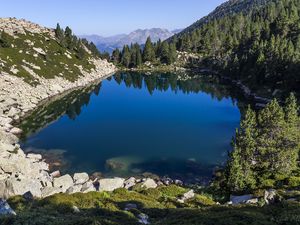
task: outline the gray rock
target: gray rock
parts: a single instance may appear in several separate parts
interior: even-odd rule
[[[133,177],[128,178],[130,179],[125,180],[124,184],[124,188],[129,189],[135,185],[136,183],[136,179]]]
[[[246,201],[246,204],[258,204],[259,200],[258,198],[253,198],[251,199]]]
[[[139,223],[144,224],[150,224],[149,220],[149,216],[143,213],[142,213],[138,215],[138,219]]]
[[[124,183],[125,179],[121,178],[107,178],[105,179],[100,179],[99,182],[99,191],[114,191],[115,189],[122,188],[124,187]]]
[[[266,190],[264,194],[264,199],[267,204],[271,204],[275,202],[277,195],[277,191],[274,189],[268,189],[270,190]]]
[[[78,207],[76,206],[71,207],[73,208],[73,212],[76,213],[80,213],[80,211]]]
[[[245,203],[250,200],[253,199],[253,195],[249,195],[251,194],[247,195],[237,196],[231,195],[230,197],[230,201],[233,205]]]
[[[44,198],[55,194],[62,193],[62,189],[58,187],[46,187],[42,189],[42,194],[41,192],[42,198]]]
[[[10,134],[11,133],[15,135],[18,135],[22,133],[23,131],[20,129],[16,127],[14,127],[10,130]]]
[[[191,190],[189,191],[185,193],[184,193],[182,197],[177,199],[177,200],[179,203],[183,203],[188,200],[194,198],[195,196],[194,190]]]
[[[41,187],[42,189],[41,183],[37,180],[36,179],[20,178],[11,177],[6,180],[6,185],[5,198],[8,198],[12,196],[18,195],[22,195],[26,193],[27,192],[31,192],[32,196],[37,197],[41,197]]]
[[[38,161],[42,160],[42,155],[38,154],[28,153],[27,156],[27,158],[32,159],[34,161]]]
[[[125,209],[125,211],[129,211],[133,209],[137,209],[139,207],[135,204],[133,203],[130,203],[126,204],[124,211]]]
[[[0,216],[3,215],[16,215],[15,211],[14,211],[4,199],[0,199]]]
[[[86,183],[89,179],[89,175],[86,173],[75,173],[73,177],[75,185],[76,184],[82,184]]]
[[[67,189],[66,193],[68,194],[72,194],[81,192],[82,186],[83,185],[80,184],[72,186],[71,187]]]
[[[82,186],[81,191],[82,193],[86,193],[94,191],[96,191],[96,187],[95,189],[94,185],[92,181],[91,181],[84,183]]]
[[[151,188],[156,188],[157,186],[156,182],[152,179],[151,178],[147,178],[144,182],[143,180],[141,187],[144,188],[148,189]]]
[[[72,177],[68,174],[62,176],[61,177],[55,178],[53,180],[53,186],[56,187],[61,188],[63,192],[67,192],[65,191],[72,186],[74,185]]]

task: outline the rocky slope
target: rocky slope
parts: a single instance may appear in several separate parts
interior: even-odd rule
[[[88,174],[78,174],[73,176],[67,175],[57,178],[53,178],[60,173],[49,174],[49,165],[47,165],[40,154],[25,154],[18,144],[18,140],[17,135],[23,131],[13,126],[14,122],[20,119],[38,106],[40,102],[44,100],[68,90],[86,85],[95,80],[103,78],[116,71],[116,67],[104,60],[101,60],[92,56],[88,49],[86,49],[85,58],[80,60],[75,57],[75,52],[67,49],[59,45],[55,37],[54,30],[42,27],[36,24],[23,20],[19,20],[12,18],[0,19],[0,30],[3,38],[3,31],[5,32],[6,40],[9,44],[7,47],[0,46],[0,198],[4,198],[29,192],[36,197],[48,196],[48,195],[59,192],[66,192],[72,185],[72,192],[95,190],[93,183],[89,179]],[[52,67],[58,67],[58,69],[52,69]],[[59,69],[59,64],[63,66]]]

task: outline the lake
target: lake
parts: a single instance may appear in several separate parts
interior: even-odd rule
[[[83,171],[90,173],[99,172],[106,176],[128,176],[149,173],[187,180],[199,180],[210,177],[214,168],[223,165],[231,148],[230,143],[240,120],[240,112],[237,101],[228,86],[222,84],[213,77],[171,74],[156,74],[150,75],[135,73],[118,73],[108,79],[92,84],[88,87],[78,89],[48,101],[20,123],[20,127],[25,130],[20,143],[26,152],[41,152],[51,164],[51,170],[58,169],[69,173]]]

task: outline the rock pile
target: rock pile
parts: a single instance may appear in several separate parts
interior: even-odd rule
[[[26,31],[28,31],[32,33],[47,33],[54,37],[55,35],[54,30],[49,28],[43,27],[37,24],[27,21],[23,19],[20,20],[15,18],[0,18],[0,30],[5,30],[6,32],[12,36],[13,36],[16,34],[26,34]]]

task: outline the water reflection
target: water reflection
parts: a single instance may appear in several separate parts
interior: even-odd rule
[[[245,101],[240,98],[239,92],[214,76],[207,76],[183,74],[156,74],[148,75],[137,73],[118,73],[102,82],[94,83],[87,87],[75,90],[50,100],[45,103],[20,123],[20,127],[24,132],[22,137],[23,147],[29,151],[38,151],[45,155],[50,155],[49,161],[64,172],[86,171],[90,173],[98,171],[110,176],[129,176],[149,172],[161,175],[168,175],[178,179],[198,180],[210,177],[211,172],[216,165],[220,165],[226,157],[226,152],[229,148],[230,140],[238,123],[239,117],[233,108],[236,104],[243,111]],[[155,115],[148,111],[154,105],[146,106],[158,100],[162,101],[153,107],[164,108]],[[187,95],[200,93],[210,95],[211,100],[204,97],[199,98]],[[61,149],[58,161],[49,149]],[[185,106],[194,108],[187,110],[177,110],[185,101],[191,101]],[[126,104],[118,99],[127,94],[131,102]],[[84,107],[90,104],[94,103],[85,110],[86,114],[83,119],[77,117],[82,114]],[[207,102],[212,100],[226,101],[219,105]],[[165,106],[166,101],[173,101],[171,105]],[[186,118],[186,115],[192,115],[196,118]],[[103,83],[106,88],[102,93]],[[137,94],[136,90],[143,90]],[[144,104],[142,108],[137,105]],[[210,118],[198,118],[202,116]],[[215,149],[211,149],[212,143]],[[64,155],[64,163],[61,156]],[[230,106],[228,99],[232,102]],[[166,96],[161,94],[166,92]],[[153,94],[153,98],[148,96]],[[123,106],[118,108],[118,104]],[[161,114],[167,112],[167,115]]]

